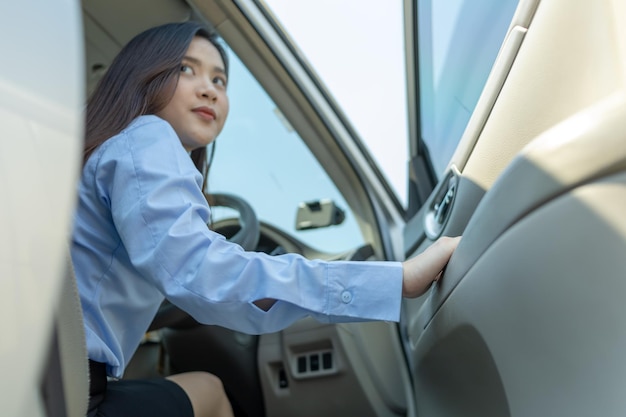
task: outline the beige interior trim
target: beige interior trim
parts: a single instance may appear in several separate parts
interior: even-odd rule
[[[624,8],[615,1],[552,0],[540,2],[502,89],[467,163],[460,166],[463,174],[483,188],[488,190],[502,171],[525,145],[546,130],[623,87],[623,39],[616,43],[616,33],[623,32],[623,16],[615,13],[615,7]]]

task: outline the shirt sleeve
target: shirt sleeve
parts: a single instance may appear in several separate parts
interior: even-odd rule
[[[309,260],[297,254],[273,256],[262,253],[248,252],[207,227],[210,209],[201,191],[202,178],[169,124],[155,117],[155,121],[129,131],[105,150],[99,163],[96,180],[102,192],[109,200],[113,221],[132,264],[143,278],[150,281],[172,302],[189,313],[199,322],[219,325],[243,332],[255,334],[276,331],[307,315],[324,322],[337,322],[371,320],[395,321],[399,319],[402,282],[402,265],[398,262],[362,262]],[[265,298],[278,300],[266,313],[251,302]]]

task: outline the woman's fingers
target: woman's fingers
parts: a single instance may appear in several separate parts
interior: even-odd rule
[[[432,245],[419,255],[407,260],[403,264],[403,296],[412,298],[423,294],[433,281],[437,280],[441,277],[441,273],[443,269],[448,262],[452,254],[458,245],[461,237],[441,237]]]

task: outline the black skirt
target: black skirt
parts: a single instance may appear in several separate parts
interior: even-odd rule
[[[158,416],[193,417],[193,411],[191,403],[183,389],[177,384],[164,378],[140,380],[107,380],[105,364],[89,360],[90,380],[90,393],[88,417],[151,417]]]

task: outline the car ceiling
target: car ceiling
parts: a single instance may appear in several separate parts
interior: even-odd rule
[[[131,1],[119,0],[83,0],[82,5],[85,34],[87,93],[91,92],[111,61],[123,46],[136,34],[153,26],[169,22],[189,20],[193,13],[190,7],[183,0],[135,0]]]

